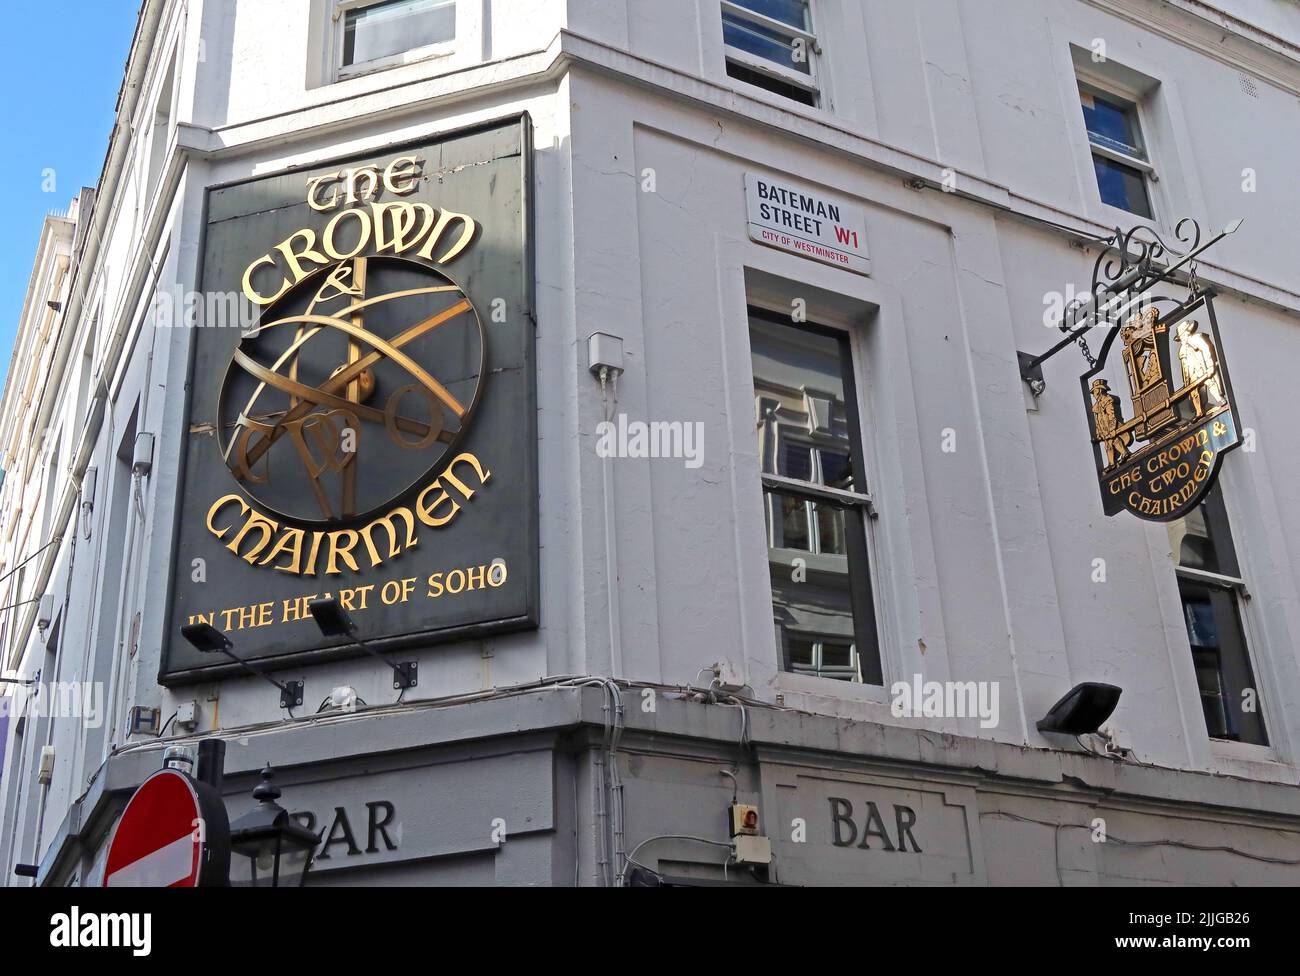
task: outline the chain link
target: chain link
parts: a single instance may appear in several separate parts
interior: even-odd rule
[[[1092,355],[1085,337],[1081,334],[1075,340],[1089,366],[1095,368],[1097,364],[1095,359]],[[1063,313],[1061,322],[1058,326],[1059,331],[1068,335],[1072,330],[1072,325],[1076,324],[1071,316]]]

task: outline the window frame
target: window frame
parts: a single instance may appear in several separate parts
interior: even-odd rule
[[[810,433],[793,427],[787,432],[783,423],[778,422],[776,428],[777,443],[773,447],[779,460],[782,444],[791,444],[809,450],[809,470],[819,480],[807,481],[777,474],[763,474],[765,486],[786,495],[797,495],[804,501],[808,538],[812,547],[808,550],[812,555],[846,557],[848,553],[825,553],[821,541],[821,519],[817,509],[818,502],[839,508],[866,505],[870,514],[873,510],[870,494],[836,488],[825,483],[822,453],[835,451],[842,446],[829,437]],[[792,548],[775,544],[777,515],[775,499],[769,491],[765,501],[769,508],[769,547],[774,548]]]
[[[770,573],[776,514],[770,495],[774,492],[845,508],[844,533],[845,554],[819,554],[820,538],[808,540],[817,548],[806,550],[784,549],[830,560],[844,559],[853,620],[852,645],[861,687],[876,688],[885,687],[884,643],[879,630],[879,617],[875,603],[874,562],[872,557],[871,522],[878,517],[867,479],[864,442],[859,407],[856,358],[853,353],[853,334],[847,330],[809,322],[800,322],[750,301],[746,309],[746,324],[756,319],[791,330],[834,340],[838,347],[850,462],[856,490],[850,491],[764,472],[760,458],[760,487],[767,524],[763,525]],[[777,631],[778,670],[788,674],[820,678],[820,676],[789,670],[785,634],[808,634],[797,629]],[[861,648],[872,648],[879,682],[869,681],[864,666]],[[850,568],[856,563],[865,571],[854,574]],[[815,451],[816,436],[810,435],[809,447]],[[834,640],[834,636],[821,633],[816,636]],[[843,679],[824,678],[843,684]],[[855,522],[860,525],[861,532],[854,530]],[[769,607],[775,606],[769,592]],[[763,396],[755,389],[755,400]],[[809,518],[810,532],[814,522]]]
[[[1158,171],[1153,162],[1143,95],[1083,71],[1076,70],[1075,81],[1084,133],[1098,198],[1102,205],[1137,218],[1154,222],[1158,220],[1157,196],[1154,187],[1159,181]],[[1137,147],[1145,156],[1135,156],[1094,140],[1083,111],[1082,97],[1085,93],[1116,104],[1131,116],[1137,138]],[[1137,170],[1141,176],[1149,212],[1147,216],[1109,202],[1103,197],[1100,184],[1096,177],[1094,158],[1099,155],[1112,162]]]
[[[823,52],[816,35],[812,0],[802,0],[806,14],[807,29],[801,29],[759,13],[731,0],[719,0],[723,33],[723,48],[724,63],[735,62],[744,68],[805,91],[812,96],[812,103],[807,107],[820,108],[824,97],[819,76],[817,60]],[[806,74],[726,43],[725,36],[725,17],[728,13],[761,27],[806,41],[809,55],[808,60],[809,72]],[[736,78],[728,73],[728,79],[750,85],[754,83]],[[753,85],[780,97],[788,98],[779,92]]]
[[[1237,631],[1230,639],[1239,642],[1241,655],[1249,671],[1255,694],[1256,713],[1264,742],[1260,743],[1212,735],[1205,725],[1208,740],[1215,745],[1237,746],[1269,750],[1272,746],[1268,717],[1265,712],[1263,690],[1260,686],[1259,671],[1253,650],[1252,629],[1248,618],[1247,605],[1251,597],[1241,567],[1221,486],[1215,486],[1202,501],[1209,537],[1214,540],[1216,553],[1222,568],[1233,568],[1238,575],[1182,566],[1180,552],[1172,552],[1179,602],[1180,613],[1194,674],[1196,670],[1196,646],[1191,644],[1190,635],[1186,634],[1186,614],[1183,584],[1225,594],[1231,602]],[[1198,677],[1196,681],[1198,705],[1203,697]],[[1228,567],[1222,567],[1224,559],[1231,561]],[[1219,551],[1226,542],[1226,550]]]
[[[782,672],[808,677],[835,681],[845,684],[854,684],[867,686],[862,675],[861,658],[857,651],[856,639],[850,639],[818,632],[791,629],[783,631],[781,653]],[[856,681],[851,677],[836,677],[830,674],[825,674],[824,655],[825,647],[827,643],[849,645],[851,664],[842,672],[847,675],[851,672],[856,673]],[[807,641],[813,645],[814,664],[812,671],[796,669],[793,665],[788,640],[799,639]]]
[[[337,82],[412,63],[450,57],[456,54],[465,38],[467,7],[472,5],[466,0],[454,0],[455,34],[450,40],[436,42],[376,59],[343,65],[342,60],[344,50],[347,15],[354,11],[383,4],[391,0],[330,0],[326,15],[326,62],[329,81]]]

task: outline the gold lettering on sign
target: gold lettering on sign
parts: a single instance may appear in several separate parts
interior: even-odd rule
[[[506,585],[509,577],[508,567],[504,559],[499,558],[488,564],[460,567],[432,573],[425,579],[410,576],[394,578],[353,587],[341,587],[333,591],[306,593],[276,601],[266,601],[188,614],[187,623],[205,622],[227,631],[247,630],[279,625],[311,626],[310,602],[319,596],[332,597],[336,595],[341,605],[351,614],[424,600],[444,599],[485,589],[496,589]]]
[[[314,176],[306,181],[306,202],[312,210],[323,214],[336,210],[319,237],[311,228],[301,228],[248,265],[242,277],[243,293],[251,303],[261,306],[269,305],[318,268],[365,253],[402,255],[415,251],[420,258],[445,265],[463,253],[477,234],[478,223],[469,215],[418,203],[396,201],[380,202],[379,198],[384,192],[403,197],[415,192],[424,178],[424,161],[415,155],[397,157],[381,170],[372,164]]]
[[[416,156],[395,157],[381,173],[374,165],[324,174],[307,180],[307,203],[314,211],[327,212],[340,205],[340,189],[345,190],[344,203],[353,204],[361,199],[368,200],[376,196],[380,187],[396,195],[408,195],[416,190],[422,175],[423,160]]]
[[[319,240],[311,228],[298,229],[247,267],[242,280],[244,295],[255,305],[268,306],[315,270],[362,253],[403,255],[415,251],[420,258],[444,265],[464,252],[476,235],[479,223],[468,215],[448,210],[438,211],[426,204],[387,203],[370,205],[370,210],[356,208],[340,211],[332,217]],[[260,289],[254,278],[264,279],[276,287],[269,293]],[[342,228],[345,221],[355,221],[355,227]],[[345,236],[356,238],[345,244],[339,240]],[[280,276],[278,283],[270,279],[276,271]]]
[[[491,473],[474,453],[462,452],[450,461],[435,480],[422,490],[411,506],[399,506],[357,529],[309,530],[282,524],[257,512],[240,495],[228,494],[217,499],[208,510],[205,525],[214,537],[225,542],[225,548],[252,565],[266,566],[295,575],[316,576],[318,562],[323,559],[325,575],[341,575],[344,571],[361,572],[363,560],[372,569],[418,545],[418,524],[437,529],[449,524],[478,491],[491,480]],[[304,560],[305,543],[310,546]]]

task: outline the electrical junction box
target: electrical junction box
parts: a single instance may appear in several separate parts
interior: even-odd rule
[[[602,368],[615,375],[620,374],[624,371],[623,339],[607,333],[596,332],[589,337],[589,370],[597,376]]]
[[[749,686],[740,666],[730,661],[722,661],[714,664],[713,669],[717,685],[720,690],[731,692],[738,692]]]
[[[40,754],[37,779],[40,785],[47,786],[51,784],[55,760],[55,747],[51,745],[42,746]]]
[[[147,432],[139,432],[135,440],[132,463],[132,473],[141,477],[146,477],[151,473],[154,448],[154,434]]]
[[[43,595],[39,598],[38,605],[38,610],[36,623],[39,630],[43,632],[48,629],[52,621],[54,613],[54,594],[48,593]]]
[[[196,701],[187,701],[177,707],[175,719],[177,727],[192,732],[198,725],[198,705]]]
[[[734,861],[739,864],[768,865],[772,862],[772,851],[770,839],[764,836],[754,836],[742,835],[735,838],[733,843]]]

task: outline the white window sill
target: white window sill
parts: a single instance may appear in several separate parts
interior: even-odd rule
[[[1092,219],[1104,225],[1112,228],[1118,225],[1126,231],[1136,223],[1143,223],[1167,239],[1171,232],[1157,216],[1145,217],[1136,213],[1107,203],[1100,199],[1099,192],[1093,201]],[[1151,189],[1148,185],[1148,196],[1151,197]],[[1152,208],[1155,209],[1155,202],[1152,200]]]
[[[777,673],[774,682],[776,690],[788,694],[801,695],[823,699],[837,699],[841,701],[888,705],[892,701],[886,687],[804,674],[782,670]]]
[[[765,75],[775,80],[804,90],[817,97],[819,93],[815,71],[804,73],[771,60],[754,55],[740,48],[724,45],[725,60],[734,62],[759,74]]]
[[[1210,739],[1210,746],[1211,754],[1217,759],[1241,762],[1278,764],[1280,760],[1273,747],[1215,739]]]

